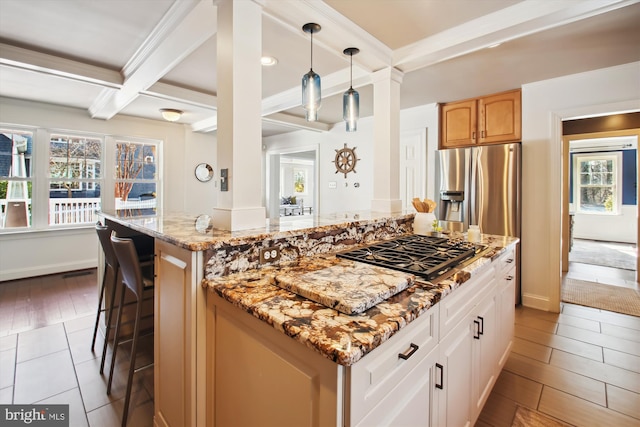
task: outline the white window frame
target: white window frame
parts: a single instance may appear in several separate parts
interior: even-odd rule
[[[31,233],[52,230],[83,228],[93,228],[94,224],[85,223],[56,225],[49,225],[49,201],[50,183],[60,179],[51,178],[49,172],[49,165],[50,143],[52,135],[79,136],[89,137],[102,140],[102,175],[97,181],[101,187],[101,207],[103,211],[115,212],[115,200],[114,196],[115,183],[114,174],[116,141],[128,141],[134,143],[151,144],[156,145],[156,176],[154,181],[156,185],[156,214],[161,213],[163,187],[162,178],[163,141],[156,139],[98,134],[94,132],[89,132],[51,128],[47,129],[35,126],[29,126],[6,123],[0,123],[0,128],[10,130],[33,133],[33,150],[31,160],[31,176],[25,180],[32,182],[31,206],[31,220],[30,227],[0,228],[0,234]],[[94,178],[83,178],[78,181],[94,182]],[[95,171],[89,167],[86,172],[95,177]]]
[[[574,153],[574,162],[573,166],[574,174],[574,183],[573,187],[574,201],[574,205],[576,209],[576,213],[588,215],[620,215],[622,203],[622,152],[618,151],[614,152],[582,153]],[[614,201],[611,211],[597,211],[583,210],[581,206],[580,189],[587,186],[582,185],[580,178],[581,174],[580,169],[580,162],[586,160],[597,160],[613,160],[613,175],[614,181],[611,187],[613,187]]]

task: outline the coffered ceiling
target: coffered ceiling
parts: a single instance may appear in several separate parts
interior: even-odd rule
[[[349,84],[349,58],[342,54],[344,47],[360,47],[360,54],[354,57],[354,87],[360,92],[361,116],[373,115],[371,73],[391,66],[402,72],[401,108],[467,98],[519,87],[527,83],[640,60],[640,2],[630,0],[254,0],[263,7],[263,54],[278,58],[277,66],[262,68],[263,136],[305,128],[325,130],[342,123],[341,97]],[[216,64],[217,0],[0,0],[0,96],[45,102],[79,108],[95,119],[108,120],[119,114],[161,120],[160,108],[176,108],[185,112],[179,122],[190,125],[193,130],[207,132],[216,130],[217,87]],[[309,67],[309,37],[300,28],[307,22],[318,22],[323,30],[314,36],[314,70],[323,77],[323,103],[317,123],[305,123],[300,105],[300,80]]]

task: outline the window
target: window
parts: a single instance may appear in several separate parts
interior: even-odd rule
[[[7,228],[30,227],[32,223],[32,195],[31,164],[33,148],[33,133],[14,129],[0,129],[0,228]]]
[[[115,186],[115,209],[124,213],[147,214],[154,214],[156,209],[157,173],[157,144],[117,140],[116,147],[114,172]]]
[[[98,219],[96,211],[102,209],[124,215],[155,214],[158,206],[156,195],[161,192],[158,163],[161,141],[136,139],[66,131],[48,130],[15,125],[0,125],[0,232],[17,232],[52,228],[93,226]]]
[[[621,202],[621,178],[620,173],[621,153],[598,153],[579,155],[574,155],[574,163],[576,189],[575,196],[577,211],[581,213],[608,214],[618,214]]]
[[[49,225],[94,223],[96,219],[94,215],[95,210],[100,209],[100,192],[101,164],[103,153],[103,140],[93,137],[51,134],[49,145]]]

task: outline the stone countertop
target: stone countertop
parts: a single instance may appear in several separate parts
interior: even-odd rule
[[[152,215],[139,215],[110,211],[100,211],[98,215],[144,234],[193,251],[202,251],[221,244],[240,244],[260,241],[266,239],[277,239],[297,235],[306,230],[320,231],[341,230],[346,226],[363,225],[392,218],[412,218],[414,214],[410,212],[405,212],[396,214],[374,213],[368,211],[339,213],[334,214],[278,218],[265,220],[265,227],[238,231],[229,231],[213,228],[209,216],[183,213],[171,213]]]
[[[279,287],[275,283],[276,275],[286,273],[293,274],[319,270],[352,262],[328,254],[299,260],[285,265],[269,266],[203,281],[203,286],[237,307],[262,320],[271,326],[339,364],[347,366],[352,365],[441,300],[460,287],[471,277],[481,271],[510,246],[519,242],[517,238],[499,236],[483,235],[480,244],[491,247],[492,251],[462,268],[449,278],[432,283],[417,281],[411,286],[360,314],[352,315],[344,314]],[[451,238],[465,238],[461,233],[451,233]]]

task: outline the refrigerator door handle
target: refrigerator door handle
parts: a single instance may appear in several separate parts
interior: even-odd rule
[[[469,214],[467,227],[469,225],[479,225],[478,210],[479,199],[478,188],[478,153],[481,148],[475,147],[470,150],[470,157],[469,176],[468,181],[469,185],[468,209]]]

